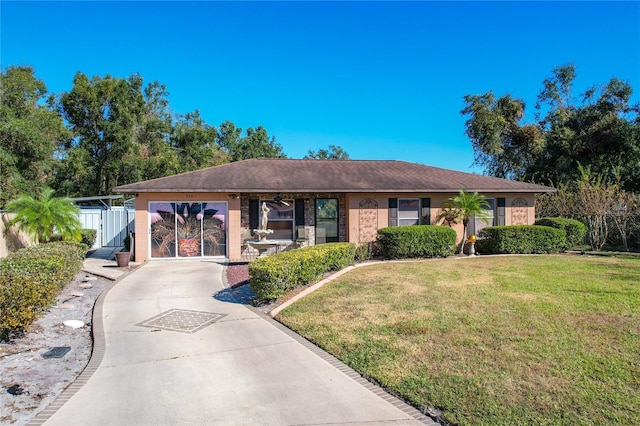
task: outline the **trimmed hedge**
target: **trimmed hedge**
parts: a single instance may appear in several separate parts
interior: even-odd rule
[[[541,226],[547,226],[563,230],[566,234],[565,244],[563,248],[565,250],[569,250],[578,245],[583,244],[588,230],[587,226],[583,223],[577,220],[558,217],[554,217],[552,218],[542,218],[535,221],[534,225]]]
[[[282,252],[266,257],[260,258],[249,264],[250,286],[258,300],[269,300],[276,299],[295,287],[306,284],[318,278],[327,272],[341,269],[354,263],[356,248],[354,243],[329,243]]]
[[[80,230],[81,234],[81,243],[86,245],[87,249],[91,249],[95,243],[97,235],[97,230],[93,229],[88,229],[84,228]]]
[[[87,250],[91,248],[95,242],[97,235],[97,230],[93,229],[88,229],[84,228],[80,230],[81,238],[79,242],[87,246]],[[59,234],[53,234],[49,242],[73,241],[72,240],[66,239],[63,235]]]
[[[415,225],[413,226],[399,226],[383,228],[378,230],[378,243],[382,256],[389,259],[445,257],[455,254],[457,233],[451,228],[442,226],[430,225]]]
[[[85,246],[79,243],[63,242],[53,242],[23,249],[11,254],[0,261],[0,339],[7,339],[11,333],[22,332],[26,331],[32,322],[38,318],[42,312],[54,304],[59,291],[72,281],[81,268],[86,250]]]
[[[476,243],[478,253],[497,254],[529,254],[558,253],[563,249],[566,239],[566,234],[563,230],[547,226],[529,225],[518,225],[514,226],[496,226],[483,228],[478,234],[478,239]]]

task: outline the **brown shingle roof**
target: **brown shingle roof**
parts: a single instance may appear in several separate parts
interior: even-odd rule
[[[250,159],[172,176],[116,187],[113,191],[126,193],[145,192],[404,192],[456,192],[462,189],[469,191],[490,192],[518,192],[529,193],[554,191],[554,189],[545,186],[456,171],[401,161],[389,160],[311,160],[289,159]]]

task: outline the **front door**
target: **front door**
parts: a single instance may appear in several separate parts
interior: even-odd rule
[[[316,237],[315,244],[320,244],[330,242],[339,242],[338,209],[339,204],[337,198],[330,198],[324,199],[320,199],[316,199],[315,220],[315,233]]]

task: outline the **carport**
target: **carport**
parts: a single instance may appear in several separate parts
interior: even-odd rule
[[[124,200],[124,195],[111,195],[107,196],[98,196],[71,198],[80,207],[80,214],[79,219],[83,228],[96,230],[96,241],[92,248],[111,247],[120,247],[124,246],[124,240],[129,234],[134,232],[134,222],[135,210],[133,207],[133,199],[124,201],[123,205],[113,206],[113,200]]]

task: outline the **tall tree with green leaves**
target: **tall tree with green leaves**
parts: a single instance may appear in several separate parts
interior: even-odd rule
[[[515,100],[509,95],[496,98],[492,93],[464,96],[465,106],[461,113],[469,117],[465,126],[474,150],[475,163],[483,167],[489,175],[557,185],[580,178],[579,165],[590,168],[594,173],[603,176],[607,182],[620,182],[625,190],[640,191],[640,105],[631,103],[632,87],[628,84],[613,77],[606,85],[592,87],[580,96],[574,95],[572,91],[577,73],[574,65],[555,67],[550,78],[545,79],[535,106],[535,123],[524,123],[525,104],[524,100]]]
[[[512,98],[509,94],[496,99],[492,91],[482,95],[468,95],[464,96],[465,104],[462,114],[472,116],[466,123],[466,134],[471,140],[475,155],[474,163],[485,168],[488,174],[498,177],[512,179],[521,177],[534,162],[543,150],[544,141],[538,127],[534,125],[526,125],[522,123],[525,109],[524,100]]]
[[[7,229],[17,224],[19,230],[27,233],[36,238],[38,242],[43,243],[50,241],[55,232],[70,240],[81,241],[81,225],[79,219],[79,209],[71,199],[54,197],[54,189],[46,188],[39,197],[35,198],[25,194],[7,204],[7,210],[16,214],[13,218],[7,222]]]
[[[96,76],[90,79],[84,74],[79,72],[74,77],[72,91],[62,94],[60,102],[61,110],[75,137],[69,147],[66,168],[59,178],[67,194],[79,195],[108,195],[114,186],[132,181],[130,175],[131,167],[125,162],[130,157],[136,142],[135,126],[140,122],[145,110],[145,103],[142,90],[143,82],[141,77],[135,74],[126,79],[109,76],[102,77]],[[81,170],[81,176],[75,173]],[[75,161],[73,165],[69,160]]]
[[[463,226],[463,236],[459,248],[459,254],[463,254],[464,246],[467,239],[468,225],[471,218],[477,218],[482,220],[486,220],[491,217],[490,209],[490,205],[485,196],[478,194],[478,192],[467,192],[460,190],[459,194],[446,200],[443,204],[444,208],[442,214],[438,217],[438,221],[443,220],[450,223],[455,223],[456,218],[462,220]]]
[[[314,159],[337,160],[348,160],[350,155],[339,146],[333,145],[329,145],[328,149],[320,149],[316,152],[309,150],[307,154],[302,158],[307,159]]]
[[[56,162],[54,153],[70,139],[70,132],[65,128],[63,120],[52,105],[45,83],[41,80],[36,78],[32,67],[18,66],[20,67],[10,67],[0,73],[0,208],[4,207],[8,201],[23,193],[35,196],[47,185],[51,183],[52,171]]]
[[[191,171],[222,164],[228,162],[228,156],[220,147],[216,142],[218,135],[216,128],[207,124],[201,117],[199,111],[197,110],[185,115],[178,116],[171,140],[171,145],[177,152],[181,172]]]
[[[256,128],[248,128],[245,135],[241,136],[242,129],[236,128],[231,122],[225,122],[221,127],[221,132],[217,140],[221,147],[228,153],[230,161],[238,161],[255,158],[286,158],[281,146],[276,142],[275,137],[268,135],[267,131],[264,127],[260,126]]]
[[[171,140],[173,129],[173,116],[169,109],[168,93],[165,85],[155,82],[151,82],[143,89],[144,106],[142,114],[138,116],[138,120],[134,126],[134,137],[135,143],[130,155],[125,162],[131,165],[129,175],[132,181],[148,180],[182,172],[178,155],[178,151],[171,146]]]

